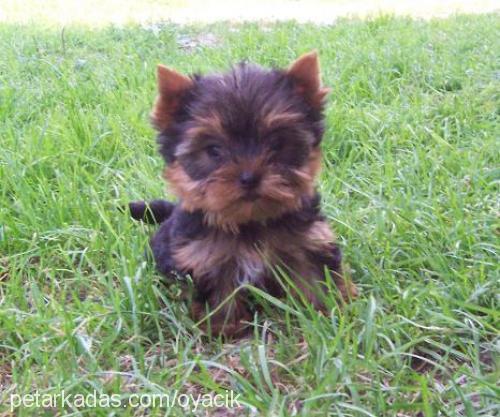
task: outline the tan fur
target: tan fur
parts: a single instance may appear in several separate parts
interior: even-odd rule
[[[307,165],[308,175],[313,178],[316,179],[319,174],[321,170],[322,156],[321,149],[318,147],[311,151]]]
[[[185,92],[192,86],[192,80],[189,78],[177,72],[162,65],[158,65],[157,70],[158,95],[155,102],[151,115],[151,120],[156,129],[160,131],[166,129],[171,123],[173,114],[179,104],[180,99]]]
[[[180,199],[183,208],[191,212],[198,209],[204,210],[207,224],[220,227],[224,230],[236,232],[240,225],[251,220],[263,222],[269,219],[276,218],[288,212],[300,209],[302,202],[301,197],[305,195],[310,196],[314,193],[314,181],[320,167],[321,159],[321,153],[319,148],[312,151],[308,162],[302,169],[295,169],[293,177],[294,184],[290,184],[280,175],[271,171],[264,172],[259,191],[260,198],[254,201],[242,201],[242,192],[237,182],[240,172],[244,169],[258,170],[263,168],[264,160],[258,159],[229,164],[212,173],[210,181],[200,181],[192,180],[183,169],[177,161],[166,168],[164,176],[170,185],[173,191]]]
[[[244,275],[249,275],[247,269],[263,269],[265,265],[261,254],[266,254],[270,251],[265,241],[255,246],[242,243],[234,234],[223,232],[219,230],[213,230],[208,234],[200,239],[191,240],[186,242],[174,251],[173,256],[176,262],[182,269],[191,270],[194,277],[201,276],[215,270],[221,265],[232,260],[236,266],[236,273],[240,272]],[[246,269],[245,265],[253,265]],[[253,279],[248,279],[244,281],[250,281]],[[236,283],[239,277],[236,277]],[[255,266],[260,263],[260,266]]]
[[[219,139],[223,139],[226,138],[226,133],[222,126],[222,122],[219,116],[215,112],[209,117],[199,118],[195,118],[194,121],[195,121],[194,126],[186,131],[186,137],[194,140],[203,138],[205,136],[215,136]]]
[[[304,116],[300,114],[281,110],[282,109],[275,109],[266,113],[262,120],[262,127],[265,129],[272,129],[279,126],[284,126],[292,124],[302,120]]]
[[[304,241],[304,247],[311,251],[316,252],[321,252],[324,248],[324,247],[329,245],[335,241],[335,238],[331,229],[329,225],[324,221],[318,221],[313,223],[309,229],[305,240]]]
[[[297,82],[298,88],[298,92],[304,95],[311,105],[318,108],[321,106],[326,96],[329,92],[329,89],[322,87],[320,66],[317,51],[312,51],[301,56],[295,61],[291,65],[288,70],[288,74]]]

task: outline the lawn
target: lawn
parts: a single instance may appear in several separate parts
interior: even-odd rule
[[[187,26],[163,24],[92,29],[77,25],[59,29],[42,25],[0,24],[0,416],[55,416],[56,409],[21,408],[10,414],[11,394],[48,393],[119,394],[124,398],[133,393],[223,393],[229,389],[240,395],[241,408],[188,411],[181,408],[65,408],[56,415],[89,416],[294,416],[490,416],[499,414],[499,269],[498,265],[499,209],[499,160],[500,18],[493,14],[424,21],[384,16],[368,20],[340,20],[332,26],[300,25],[296,23]],[[327,125],[324,143],[324,168],[318,185],[323,195],[325,213],[337,234],[361,297],[347,306],[337,306],[331,294],[331,314],[324,317],[291,297],[278,301],[256,292],[264,311],[255,317],[253,337],[232,343],[202,337],[187,315],[187,304],[177,286],[165,286],[144,255],[152,228],[134,222],[116,208],[134,199],[155,199],[166,194],[161,175],[163,165],[147,118],[155,95],[155,65],[161,61],[184,72],[221,70],[245,58],[266,66],[285,66],[300,54],[316,47],[321,55],[324,82],[333,88],[326,111]]]

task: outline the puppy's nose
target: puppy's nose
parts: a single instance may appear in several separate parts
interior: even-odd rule
[[[260,179],[259,175],[254,172],[248,171],[243,171],[240,175],[239,180],[242,187],[248,190],[255,188],[259,183]]]

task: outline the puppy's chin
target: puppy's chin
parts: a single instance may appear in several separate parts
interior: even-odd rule
[[[244,199],[238,201],[220,210],[215,211],[205,208],[204,215],[207,224],[229,231],[237,231],[240,225],[252,222],[258,222],[263,223],[268,220],[279,217],[288,212],[298,210],[302,205],[300,196],[294,196],[284,201],[280,202],[263,197],[259,197],[251,201]]]

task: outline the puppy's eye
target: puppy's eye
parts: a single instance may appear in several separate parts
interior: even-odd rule
[[[210,145],[205,148],[205,151],[210,158],[215,159],[219,159],[222,155],[222,147],[217,145]]]
[[[282,139],[278,139],[271,142],[270,147],[271,151],[276,152],[278,152],[282,150],[284,146],[284,140]]]

